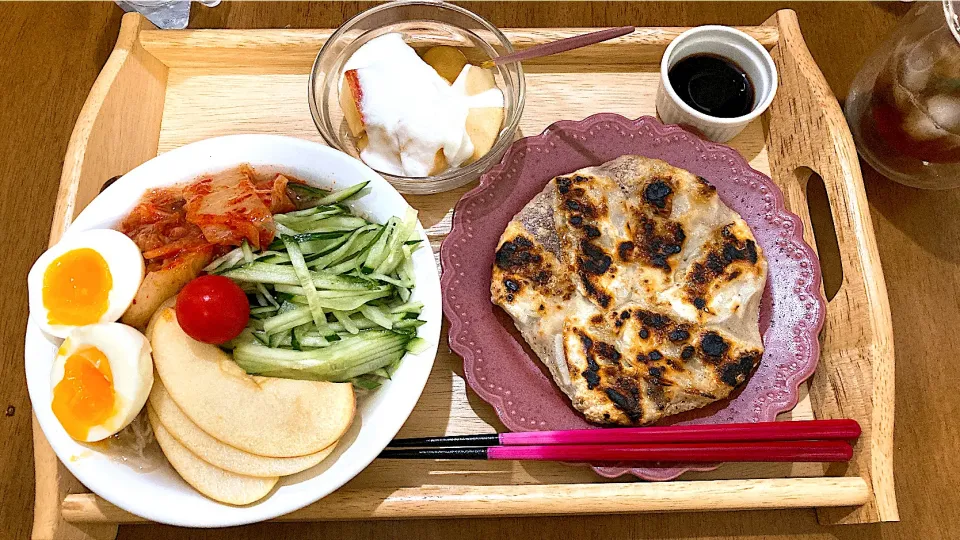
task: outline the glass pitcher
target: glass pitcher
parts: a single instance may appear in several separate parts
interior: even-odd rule
[[[960,187],[960,23],[956,14],[960,9],[960,0],[945,0],[934,2],[919,2],[906,14],[898,27],[882,46],[868,59],[854,80],[845,107],[845,113],[861,157],[873,167],[892,180],[914,187],[928,189],[943,189]]]

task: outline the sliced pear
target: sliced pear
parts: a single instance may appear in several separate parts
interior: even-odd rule
[[[498,136],[504,120],[504,111],[502,107],[477,107],[469,110],[465,125],[466,132],[474,146],[474,153],[466,163],[475,161],[490,151]],[[471,65],[462,76],[466,95],[474,96],[495,88],[496,82],[492,71]]]
[[[422,59],[433,68],[442,77],[452,83],[454,82],[467,63],[467,60],[463,53],[457,48],[448,46],[437,46],[429,49],[424,53]]]
[[[276,458],[260,456],[243,451],[228,445],[214,438],[195,425],[178,407],[157,377],[149,398],[149,412],[156,415],[157,419],[163,426],[180,444],[205,461],[215,466],[237,474],[258,477],[271,477],[295,474],[318,464],[331,454],[335,447],[336,443],[314,454],[299,457],[285,458]]]
[[[344,73],[339,94],[338,100],[349,130],[354,137],[359,137],[365,130],[361,109],[361,105],[363,93],[356,70],[349,70]]]
[[[278,477],[260,478],[235,474],[209,464],[192,453],[179,443],[165,428],[153,412],[148,407],[148,415],[156,438],[164,454],[173,467],[184,480],[202,494],[217,501],[234,505],[246,505],[261,499],[271,491],[279,479]]]
[[[469,96],[476,95],[491,89],[496,88],[496,82],[492,70],[484,69],[478,66],[470,65],[465,77],[464,92]]]
[[[170,396],[184,414],[202,430],[221,442],[250,453],[270,457],[292,457],[318,453],[340,439],[352,422],[355,411],[355,399],[352,384],[294,380],[247,375],[229,355],[216,346],[199,342],[186,335],[179,325],[174,308],[167,306],[156,311],[148,332],[153,350],[155,370]]]
[[[429,174],[432,175],[436,175],[441,173],[445,171],[449,168],[449,164],[446,158],[442,148],[435,153],[435,158],[433,168]]]
[[[498,137],[504,118],[504,109],[497,107],[469,109],[465,125],[466,131],[474,146],[474,153],[467,163],[475,161],[490,151]]]

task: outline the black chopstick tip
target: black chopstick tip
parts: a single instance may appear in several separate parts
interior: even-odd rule
[[[467,435],[436,437],[395,439],[388,444],[388,448],[443,448],[466,447],[483,447],[500,445],[500,435],[495,433],[493,434]]]
[[[488,459],[487,448],[483,447],[475,448],[438,448],[416,449],[387,449],[382,451],[378,457],[382,459],[448,459],[471,460],[484,460]]]

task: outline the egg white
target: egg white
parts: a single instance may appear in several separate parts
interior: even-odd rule
[[[122,233],[109,229],[98,229],[69,234],[38,258],[28,274],[29,309],[31,318],[47,333],[57,337],[65,337],[76,327],[68,325],[53,325],[49,323],[48,311],[43,302],[43,283],[46,270],[58,257],[72,250],[83,248],[93,249],[103,257],[109,269],[112,280],[112,287],[108,295],[108,306],[106,311],[97,322],[102,323],[113,322],[119,319],[132,302],[144,277],[144,261],[138,246],[128,237]]]
[[[51,371],[51,388],[55,388],[64,376],[66,360],[76,351],[89,347],[96,347],[106,356],[111,370],[115,395],[114,414],[100,425],[92,427],[83,442],[91,442],[101,440],[116,433],[131,423],[145,405],[153,384],[153,365],[150,344],[144,335],[132,327],[118,323],[105,323],[79,327],[72,331],[59,349]]]

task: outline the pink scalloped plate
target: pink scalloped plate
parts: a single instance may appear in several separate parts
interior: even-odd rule
[[[730,147],[706,142],[676,126],[666,126],[650,116],[634,120],[604,112],[579,121],[560,121],[548,127],[542,134],[515,141],[498,165],[482,176],[479,186],[465,195],[455,207],[452,230],[441,246],[443,304],[449,323],[449,346],[464,358],[464,372],[469,385],[494,408],[502,422],[513,431],[601,428],[586,421],[571,405],[518,334],[510,317],[490,301],[490,283],[496,245],[507,224],[551,178],[629,154],[657,158],[706,178],[716,187],[722,200],[745,219],[768,259],[769,276],[761,304],[760,322],[765,351],[758,370],[735,396],[702,409],[673,417],[662,423],[695,424],[769,421],[797,404],[800,384],[813,374],[819,357],[818,335],[823,323],[825,304],[820,292],[820,266],[812,249],[803,241],[801,219],[784,208],[782,193],[770,178],[751,168],[743,157]],[[689,470],[707,470],[714,468],[620,464],[593,468],[608,479],[628,473],[647,480],[670,480]]]

